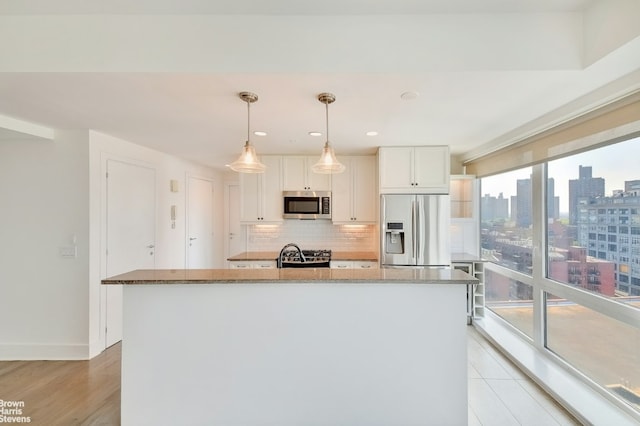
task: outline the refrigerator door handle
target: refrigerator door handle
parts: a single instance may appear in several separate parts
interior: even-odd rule
[[[416,255],[418,263],[422,263],[424,259],[422,257],[423,253],[421,251],[421,246],[420,241],[422,237],[421,216],[422,203],[420,201],[416,201],[416,224],[415,229],[416,251]]]
[[[416,234],[417,236],[416,229],[417,224],[416,221],[416,217],[417,213],[416,208],[416,201],[412,201],[411,212],[412,228],[411,226],[412,244],[412,258],[415,262],[417,251],[417,241]]]

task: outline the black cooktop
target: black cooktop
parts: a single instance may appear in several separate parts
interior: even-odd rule
[[[282,253],[282,268],[293,267],[308,267],[312,268],[315,267],[329,267],[329,263],[331,258],[331,250],[302,250],[302,257],[298,251],[294,249],[292,250],[287,250]]]

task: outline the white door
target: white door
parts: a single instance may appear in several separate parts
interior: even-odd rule
[[[213,212],[213,182],[209,180],[195,177],[189,177],[188,182],[187,195],[188,199],[187,212],[187,267],[190,269],[207,269],[213,267],[213,225],[214,221]]]
[[[107,160],[107,213],[106,217],[107,235],[107,249],[106,276],[112,276],[137,269],[154,269],[155,262],[155,170],[150,168],[114,160]],[[106,287],[106,326],[105,347],[109,347],[122,339],[122,286],[110,285]]]
[[[245,243],[246,239],[245,227],[241,225],[239,212],[240,210],[240,187],[237,185],[228,185],[228,201],[227,206],[228,210],[227,214],[228,220],[228,248],[227,257],[230,257],[246,251]]]

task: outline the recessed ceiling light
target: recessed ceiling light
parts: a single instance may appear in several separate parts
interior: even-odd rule
[[[317,137],[320,136],[322,136],[322,132],[312,131],[307,133],[311,136]]]
[[[406,91],[408,92],[403,92],[400,96],[401,99],[404,100],[413,100],[419,97],[419,93],[415,91]]]
[[[259,136],[266,136],[267,134],[266,132],[262,131],[254,131],[254,135]]]
[[[378,134],[378,132],[376,131],[370,131],[366,132],[366,135],[369,136],[377,136]]]

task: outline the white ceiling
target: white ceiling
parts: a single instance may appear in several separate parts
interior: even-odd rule
[[[267,137],[250,136],[259,154],[319,153],[325,138],[308,136],[308,132],[325,130],[325,110],[315,96],[327,90],[338,98],[329,108],[331,141],[338,154],[372,153],[380,145],[449,144],[453,153],[465,158],[510,143],[580,112],[640,88],[640,30],[636,28],[638,7],[625,0],[590,1],[584,0],[366,0],[296,1],[292,0],[158,1],[6,1],[0,2],[0,55],[0,115],[59,129],[91,129],[214,167],[222,167],[238,154],[247,134],[246,105],[236,94],[245,90],[258,93],[260,100],[251,107],[252,130],[267,131]],[[628,4],[627,16],[610,12],[611,2]],[[402,92],[418,92],[416,100],[401,100]],[[598,38],[593,29],[618,29]],[[365,136],[366,131],[379,131],[378,137]],[[13,137],[0,131],[0,139]]]

